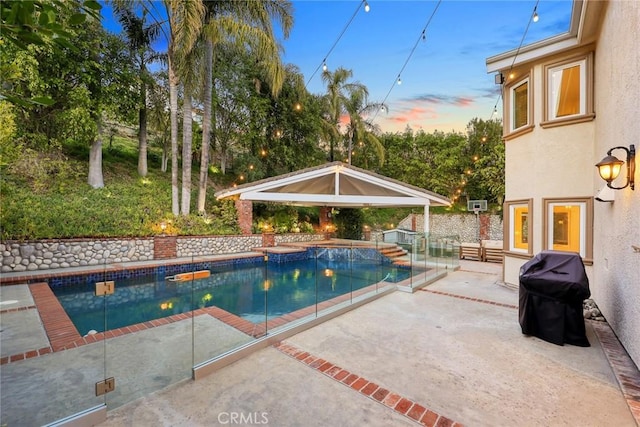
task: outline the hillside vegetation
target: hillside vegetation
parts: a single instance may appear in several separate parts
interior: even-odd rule
[[[96,237],[142,237],[160,234],[162,221],[167,225],[166,233],[182,235],[219,235],[239,233],[235,208],[232,202],[215,201],[215,191],[232,185],[235,176],[212,173],[205,215],[196,214],[174,217],[171,213],[171,172],[160,172],[160,148],[151,148],[149,155],[149,171],[147,177],[141,178],[136,174],[137,154],[137,141],[117,135],[103,150],[104,188],[94,189],[87,184],[88,160],[88,147],[72,146],[57,150],[39,151],[27,149],[18,154],[16,159],[4,169],[0,177],[0,219],[2,240],[21,240]],[[278,232],[300,231],[310,232],[318,222],[318,208],[294,208],[282,205],[265,205],[256,203],[254,210],[254,231],[259,232],[265,225]],[[411,209],[363,209],[362,221],[376,228],[389,228],[410,213]],[[195,205],[195,188],[192,200]]]
[[[30,149],[24,151],[3,171],[0,181],[2,239],[36,239],[86,237],[148,236],[160,233],[160,223],[164,221],[169,227],[168,231],[179,234],[197,235],[202,234],[232,234],[238,232],[233,204],[216,202],[213,195],[215,188],[211,188],[207,206],[207,215],[193,215],[175,218],[171,214],[171,174],[161,172],[159,153],[152,150],[149,155],[149,172],[147,177],[141,178],[136,174],[137,154],[136,141],[116,136],[111,145],[103,149],[104,188],[94,189],[87,184],[88,160],[88,147],[68,147],[64,150],[35,151]]]

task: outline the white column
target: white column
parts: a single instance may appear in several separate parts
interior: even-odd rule
[[[428,233],[430,228],[429,221],[429,206],[428,204],[424,206],[424,232],[427,233]]]

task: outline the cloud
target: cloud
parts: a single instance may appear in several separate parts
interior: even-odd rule
[[[467,107],[471,105],[475,102],[473,97],[465,96],[455,96],[435,94],[423,94],[405,100],[411,102],[422,102],[432,104],[440,104],[451,105],[459,107]]]
[[[415,122],[426,120],[431,120],[439,118],[439,114],[436,110],[432,108],[414,107],[416,106],[408,108],[402,108],[399,113],[393,114],[387,118],[389,121],[402,124],[406,123]]]

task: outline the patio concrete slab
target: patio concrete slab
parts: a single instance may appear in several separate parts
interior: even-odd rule
[[[558,346],[521,334],[517,314],[517,291],[500,285],[495,274],[462,269],[413,294],[396,292],[294,336],[277,346],[261,350],[198,381],[175,385],[111,411],[103,426],[168,425],[226,425],[232,413],[237,417],[265,416],[270,426],[308,426],[417,425],[406,405],[402,410],[375,399],[365,384],[372,384],[398,397],[398,405],[407,400],[424,413],[423,425],[434,425],[439,418],[449,425],[487,426],[506,425],[536,426],[543,425],[636,426],[636,422],[618,385],[591,324],[587,321],[587,332],[591,347]],[[339,379],[341,370],[366,381],[356,388]],[[279,348],[295,348],[289,358]]]

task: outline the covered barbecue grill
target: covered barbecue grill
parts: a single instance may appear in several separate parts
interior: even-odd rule
[[[521,267],[519,283],[519,321],[523,334],[535,336],[546,341],[559,345],[568,344],[586,347],[590,345],[586,336],[583,312],[583,301],[590,297],[589,283],[581,257],[577,253],[554,251],[542,251]]]

